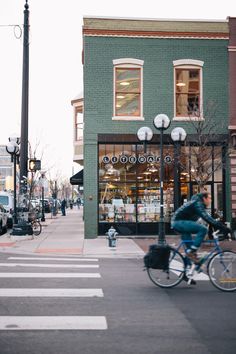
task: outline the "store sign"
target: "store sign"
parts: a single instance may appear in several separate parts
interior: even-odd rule
[[[129,162],[130,164],[134,164],[137,162],[141,164],[146,163],[160,163],[160,156],[148,155],[149,156],[139,155],[137,159],[136,156],[132,155],[129,156],[125,155],[120,155],[119,157],[115,156],[110,157],[106,155],[102,158],[102,162],[105,164],[106,164],[110,163],[115,164],[119,162],[123,164],[125,164]],[[164,163],[169,164],[171,164],[173,161],[172,157],[170,155],[166,155],[164,158]]]

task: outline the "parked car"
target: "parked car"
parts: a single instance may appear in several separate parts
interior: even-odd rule
[[[1,191],[0,194],[0,204],[3,206],[7,213],[7,226],[11,228],[13,225],[13,219],[14,203],[14,199],[12,194],[8,192]]]
[[[0,234],[1,234],[5,231],[7,230],[7,222],[8,216],[6,210],[2,204],[0,204]]]

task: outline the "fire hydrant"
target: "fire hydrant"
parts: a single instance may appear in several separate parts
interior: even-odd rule
[[[106,234],[108,235],[108,243],[109,247],[113,247],[112,248],[116,247],[116,243],[117,239],[116,237],[118,234],[113,226],[111,226],[111,227]]]

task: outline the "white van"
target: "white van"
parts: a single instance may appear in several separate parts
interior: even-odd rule
[[[0,204],[2,204],[4,208],[7,212],[7,217],[8,215],[7,222],[7,226],[11,228],[13,225],[13,221],[14,203],[14,199],[12,194],[8,192],[6,192],[0,191]]]

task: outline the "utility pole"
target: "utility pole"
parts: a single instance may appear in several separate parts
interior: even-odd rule
[[[29,11],[28,0],[26,0],[24,14],[24,25],[23,48],[23,65],[22,88],[22,97],[21,120],[21,127],[20,148],[20,193],[23,194],[26,192],[26,180],[28,172],[28,106],[29,84]]]

